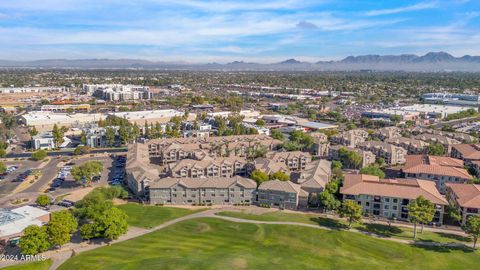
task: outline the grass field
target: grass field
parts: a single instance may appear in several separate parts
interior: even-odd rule
[[[477,269],[480,254],[469,249],[458,248],[418,247],[375,238],[351,232],[335,230],[326,230],[285,225],[275,225],[236,223],[213,218],[204,218],[185,221],[134,239],[78,254],[60,266],[59,270],[88,269],[126,270],[131,269],[260,269],[266,270],[291,269],[436,269]]]
[[[219,215],[253,220],[270,221],[287,221],[304,223],[323,226],[331,228],[342,229],[347,228],[348,223],[345,221],[339,221],[312,214],[299,214],[276,211],[258,215],[260,214],[252,214],[241,212],[221,212],[216,215]],[[387,237],[393,237],[408,240],[413,240],[413,229],[395,226],[390,226],[379,224],[363,223],[365,224],[354,224],[353,228],[363,231],[378,234]],[[424,230],[423,234],[417,233],[417,240],[426,241],[432,241],[442,243],[468,243],[472,241],[471,239],[460,235],[436,232],[429,232]]]
[[[147,228],[151,228],[170,220],[204,210],[191,210],[187,209],[177,208],[158,206],[145,206],[140,204],[134,203],[130,203],[126,204],[117,206],[117,207],[123,210],[127,213],[128,217],[128,221],[129,225],[139,227]]]
[[[36,262],[28,263],[17,265],[6,267],[1,269],[8,270],[48,270],[52,264],[53,263],[50,259],[48,260]]]

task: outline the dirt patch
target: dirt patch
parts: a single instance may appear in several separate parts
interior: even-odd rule
[[[64,199],[76,202],[77,201],[81,200],[86,195],[93,190],[93,187],[88,187],[84,188],[70,192],[70,194],[64,197]]]
[[[236,258],[232,261],[232,265],[231,263],[233,269],[247,269],[247,260],[243,258]]]

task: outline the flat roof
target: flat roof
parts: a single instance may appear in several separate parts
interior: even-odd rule
[[[28,206],[23,206],[18,208],[10,210],[5,209],[1,209],[0,214],[0,219],[4,219],[4,222],[0,223],[0,237],[18,234],[22,232],[27,226],[34,225],[41,226],[43,222],[37,219],[50,213],[49,212],[36,207]]]

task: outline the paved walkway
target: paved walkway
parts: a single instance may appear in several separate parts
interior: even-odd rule
[[[130,227],[127,233],[119,238],[108,243],[106,242],[93,242],[89,243],[85,242],[77,243],[71,243],[66,245],[59,250],[48,251],[42,254],[54,261],[50,269],[51,270],[55,270],[56,269],[75,254],[112,244],[121,242],[150,233],[180,222],[193,219],[209,217],[240,223],[264,224],[279,225],[287,225],[307,227],[316,229],[327,230],[334,230],[331,228],[319,225],[296,222],[272,221],[264,221],[244,219],[225,216],[216,215],[216,213],[227,211],[238,211],[238,209],[229,207],[230,208],[220,208],[212,209],[196,213],[171,220],[150,229],[139,228],[135,227]],[[464,244],[457,243],[445,244],[433,242],[425,242],[394,238],[375,234],[354,229],[350,229],[349,231],[387,240],[405,244],[414,244],[434,246],[465,247]],[[1,262],[0,266],[5,266],[23,263],[19,261],[9,261],[7,262]],[[426,231],[431,228],[425,228]]]

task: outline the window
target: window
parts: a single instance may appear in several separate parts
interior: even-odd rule
[[[393,199],[393,203],[398,203],[398,199]]]
[[[384,209],[389,209],[389,205],[384,205]]]

